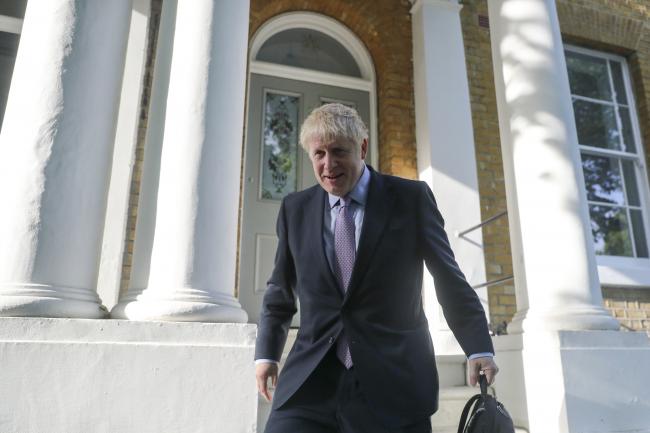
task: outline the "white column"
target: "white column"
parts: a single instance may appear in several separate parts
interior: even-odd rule
[[[486,277],[483,250],[482,233],[479,229],[457,238],[456,233],[478,224],[481,220],[476,161],[469,90],[460,17],[461,6],[454,0],[418,0],[412,8],[414,59],[414,72],[417,156],[420,179],[426,181],[434,192],[439,207],[446,221],[446,229],[458,262],[470,283],[474,285],[485,282]],[[425,271],[425,305],[437,354],[462,353],[442,314],[436,296],[432,278]],[[487,313],[488,306],[487,291],[484,287],[477,292]]]
[[[584,181],[580,169],[580,158],[563,48],[555,3],[551,0],[495,0],[489,2],[492,48],[509,218],[518,312],[509,327],[510,332],[519,333],[525,330],[565,330],[618,329],[618,322],[603,308],[585,193]]]
[[[101,317],[107,313],[95,291],[98,270],[116,116],[131,9],[131,1],[77,0],[30,0],[27,8],[0,140],[0,299],[0,316]]]
[[[162,5],[156,48],[150,103],[148,112],[140,188],[137,211],[136,227],[128,291],[111,310],[111,318],[126,318],[125,307],[138,298],[147,287],[151,262],[151,257],[156,220],[156,211],[160,169],[167,98],[169,89],[171,64],[172,60],[177,0],[165,0]]]
[[[177,2],[174,41],[161,161],[154,239],[147,287],[137,298],[120,309],[126,318],[137,320],[209,321],[214,322],[244,322],[248,318],[233,295],[235,285],[238,213],[241,167],[249,13],[249,0],[196,0]]]

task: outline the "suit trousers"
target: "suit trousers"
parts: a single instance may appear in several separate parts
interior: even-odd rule
[[[374,411],[368,404],[356,378],[354,367],[347,371],[336,356],[335,349],[331,349],[305,382],[287,402],[279,408],[271,411],[264,433],[431,433],[431,425],[429,417],[415,424],[395,429],[389,429],[381,419],[381,414]]]

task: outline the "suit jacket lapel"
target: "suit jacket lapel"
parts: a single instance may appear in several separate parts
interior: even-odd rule
[[[325,269],[330,283],[337,293],[342,296],[336,277],[330,265],[330,263],[326,255],[325,246],[323,240],[324,219],[325,209],[325,204],[327,200],[327,192],[320,187],[315,189],[316,193],[312,197],[308,207],[307,205],[305,222],[308,224],[313,221],[317,221],[317,226],[315,230],[307,227],[305,231],[309,233],[310,239],[309,244],[316,246],[315,251],[317,258],[316,269]]]
[[[381,175],[371,169],[371,177],[365,211],[361,234],[357,251],[356,260],[348,290],[345,296],[346,301],[350,294],[361,281],[370,263],[376,247],[381,237],[384,232],[390,216],[394,196],[384,183]]]

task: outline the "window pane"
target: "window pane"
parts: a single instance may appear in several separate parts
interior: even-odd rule
[[[594,237],[596,253],[604,255],[627,256],[633,256],[632,245],[627,220],[625,208],[605,206],[591,205],[590,210],[592,232]]]
[[[24,18],[27,0],[0,0],[0,15],[5,15],[17,18]]]
[[[640,206],[640,202],[636,176],[633,162],[628,160],[622,160],[625,187],[627,194],[627,203],[632,206]]]
[[[635,245],[637,253],[637,257],[649,258],[648,247],[644,229],[643,224],[642,212],[639,210],[631,209],[630,212],[634,234]]]
[[[625,196],[623,192],[618,160],[617,158],[598,156],[586,154],[582,154],[582,164],[588,200],[622,205],[625,204]]]
[[[4,114],[12,76],[18,45],[19,35],[11,33],[0,32],[0,125],[1,127]]]
[[[609,101],[613,100],[612,99],[606,60],[570,51],[565,51],[570,84],[572,94]]]
[[[636,147],[634,139],[634,135],[632,127],[629,109],[623,107],[619,107],[619,114],[621,121],[622,130],[624,143],[624,147],[622,150],[632,153],[636,153]]]
[[[610,60],[610,64],[616,97],[617,102],[623,104],[627,104],[627,100],[623,78],[622,72],[622,68],[620,62]]]
[[[263,143],[262,190],[260,196],[265,199],[281,199],[289,193],[296,191],[296,178],[299,111],[300,97],[267,92],[265,96]]]
[[[579,144],[583,145],[609,149],[620,150],[619,134],[616,121],[614,109],[612,106],[578,100],[574,100],[573,105],[578,135]]]
[[[320,32],[310,29],[296,28],[283,31],[269,38],[260,49],[256,57],[257,60],[297,67],[356,77],[362,77],[356,61],[345,47],[334,39]]]

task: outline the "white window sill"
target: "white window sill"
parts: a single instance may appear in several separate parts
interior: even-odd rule
[[[610,256],[597,256],[598,270],[601,285],[627,287],[646,287],[650,288],[650,259],[629,258]]]

